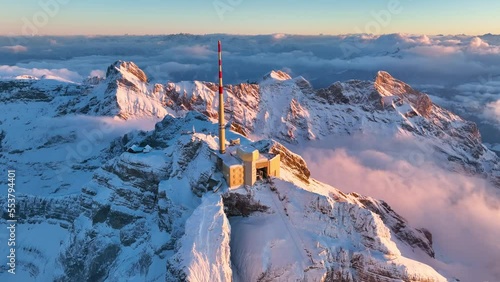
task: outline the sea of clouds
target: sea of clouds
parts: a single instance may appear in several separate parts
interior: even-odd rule
[[[325,140],[312,142],[307,148],[296,148],[307,162],[313,177],[330,184],[344,192],[355,192],[386,201],[397,212],[407,219],[412,227],[426,227],[433,235],[433,246],[436,252],[436,260],[420,257],[419,260],[430,265],[447,276],[451,275],[463,281],[500,281],[500,220],[500,190],[483,179],[448,171],[439,167],[432,151],[432,144],[425,144],[412,138],[393,138],[382,135],[358,135],[354,136],[335,136]]]
[[[412,84],[439,87],[462,86],[470,88],[480,85],[485,92],[489,83],[500,81],[500,36],[484,35],[479,37],[465,36],[433,36],[400,34],[378,35],[311,36],[286,35],[282,34],[249,36],[227,35],[196,35],[181,34],[161,36],[126,36],[18,37],[0,37],[0,65],[15,66],[26,69],[43,69],[47,70],[68,69],[80,76],[65,77],[73,79],[85,78],[94,70],[102,71],[115,60],[131,60],[150,72],[153,78],[161,80],[211,80],[215,75],[211,72],[216,68],[216,41],[223,40],[225,79],[230,83],[257,79],[272,69],[284,69],[292,75],[302,75],[318,87],[324,87],[338,80],[353,79],[371,79],[376,71],[383,69]],[[0,76],[8,76],[13,73],[8,70],[0,72]]]

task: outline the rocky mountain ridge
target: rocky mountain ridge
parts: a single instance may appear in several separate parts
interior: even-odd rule
[[[432,246],[432,234],[424,228],[415,228],[382,201],[356,194],[349,194],[313,179],[305,161],[288,149],[287,145],[301,144],[333,135],[366,134],[377,132],[422,140],[443,159],[443,167],[485,177],[498,182],[499,158],[482,145],[479,133],[475,125],[432,103],[427,95],[419,92],[385,72],[379,72],[374,81],[356,81],[338,82],[325,89],[315,89],[303,77],[293,78],[282,72],[272,71],[259,82],[225,86],[225,112],[228,119],[228,139],[240,138],[243,144],[251,144],[263,152],[281,153],[282,157],[282,178],[260,183],[251,189],[212,191],[222,179],[210,155],[217,149],[217,85],[207,82],[182,82],[150,85],[145,73],[133,63],[119,61],[109,67],[106,79],[90,79],[82,84],[31,78],[0,82],[1,99],[10,107],[3,110],[11,118],[2,120],[0,164],[15,167],[27,175],[20,175],[20,183],[25,189],[20,192],[19,219],[28,233],[53,234],[43,245],[25,238],[20,238],[24,245],[20,250],[23,281],[122,281],[124,277],[132,281],[268,281],[276,280],[349,281],[446,281],[451,274],[441,273],[420,262],[420,258],[431,259],[437,254]],[[102,127],[103,123],[128,124],[143,118],[159,121],[152,130],[113,130]],[[153,146],[153,151],[146,154],[132,154],[123,151],[133,144]],[[30,105],[29,116],[24,111],[26,103]],[[53,118],[48,126],[42,119]]]
[[[246,136],[252,135],[261,138],[274,138],[286,143],[295,144],[309,140],[319,140],[333,135],[378,134],[382,131],[397,137],[411,137],[421,141],[424,155],[435,155],[442,159],[446,169],[488,178],[500,188],[500,158],[482,144],[481,136],[475,123],[465,120],[451,112],[433,103],[429,96],[394,78],[388,72],[378,71],[374,81],[357,81],[337,82],[325,89],[314,89],[309,82],[302,77],[293,78],[281,71],[271,71],[258,83],[246,83],[225,86],[225,115],[230,128]],[[126,119],[146,116],[160,118],[166,115],[182,116],[188,111],[195,110],[215,120],[218,116],[217,111],[218,102],[217,85],[210,82],[184,82],[149,85],[145,73],[133,63],[119,61],[108,68],[108,77],[84,98],[77,97],[78,103],[70,102],[62,107],[65,111],[114,116]],[[104,98],[99,98],[103,87],[106,87]]]

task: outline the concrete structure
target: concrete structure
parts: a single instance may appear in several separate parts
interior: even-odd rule
[[[217,167],[222,173],[229,187],[233,188],[243,185],[253,186],[258,179],[264,179],[272,176],[276,177],[280,177],[280,155],[276,155],[267,153],[261,153],[256,149],[251,146],[230,146],[224,154],[217,154]]]
[[[233,142],[226,153],[226,148],[224,110],[223,86],[222,81],[222,55],[221,42],[218,41],[219,77],[219,108],[218,112],[219,116],[219,152],[217,155],[217,167],[222,173],[229,187],[232,188],[244,185],[254,185],[258,178],[266,178],[271,176],[280,177],[280,156],[278,155],[260,153],[256,148],[249,146],[241,146],[239,141]]]

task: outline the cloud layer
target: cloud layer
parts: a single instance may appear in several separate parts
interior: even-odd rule
[[[500,233],[500,192],[482,180],[445,171],[435,166],[431,154],[422,154],[420,146],[407,139],[398,141],[386,136],[356,136],[334,139],[316,143],[311,147],[303,150],[302,154],[306,159],[314,177],[333,185],[346,192],[356,192],[385,200],[399,213],[409,220],[414,227],[424,227],[432,231],[437,259],[425,262],[450,275],[454,275],[464,281],[500,281],[500,245],[498,240]]]
[[[256,36],[214,35],[181,35],[162,36],[85,37],[81,36],[65,37],[0,37],[0,62],[5,65],[17,65],[21,67],[54,69],[60,67],[70,67],[82,77],[88,76],[93,69],[103,69],[117,59],[132,60],[144,68],[148,68],[160,79],[187,80],[210,80],[214,77],[212,73],[216,66],[216,40],[223,39],[224,57],[226,80],[231,83],[257,79],[271,69],[289,68],[295,75],[301,75],[312,81],[316,87],[324,87],[338,80],[353,78],[370,79],[376,71],[383,69],[411,83],[448,85],[459,84],[463,82],[477,82],[478,77],[494,74],[500,74],[500,36],[487,35],[480,37],[458,36],[428,36],[397,34],[376,36],[370,35],[324,36],[297,36],[280,34]],[[171,66],[162,73],[154,73],[155,69],[167,64]]]
[[[20,45],[16,45],[12,46],[5,46],[1,47],[1,50],[12,53],[18,53],[25,52],[29,49],[27,47]]]

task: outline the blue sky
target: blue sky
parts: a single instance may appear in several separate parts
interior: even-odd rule
[[[1,9],[0,26],[0,34],[75,35],[118,34],[166,34],[183,32],[196,34],[215,33],[254,34],[286,33],[295,34],[339,34],[364,32],[373,33],[458,34],[471,34],[500,33],[500,0],[481,0],[477,1],[459,0],[452,1],[410,0],[392,0],[376,1],[370,0],[348,1],[320,0],[276,0],[272,1],[254,0],[194,0],[184,1],[152,0],[148,1],[114,0],[101,1],[95,0],[58,0],[22,1],[0,0]],[[42,3],[47,3],[45,9]],[[390,9],[391,4],[396,8]]]

